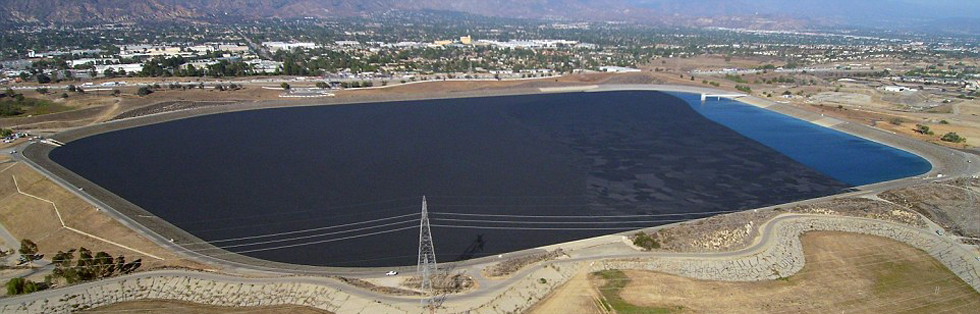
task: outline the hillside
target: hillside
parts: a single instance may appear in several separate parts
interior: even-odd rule
[[[980,11],[980,2],[968,0],[936,0],[928,4],[910,2],[906,0],[810,0],[788,1],[766,0],[139,0],[0,0],[0,24],[163,21],[195,20],[204,21],[225,18],[271,18],[334,17],[368,15],[393,10],[444,10],[490,16],[562,20],[623,21],[676,26],[712,26],[769,29],[797,29],[818,26],[860,26],[897,29],[919,29],[964,32],[963,25],[969,26],[974,20],[964,23],[962,18],[976,18],[966,13]]]

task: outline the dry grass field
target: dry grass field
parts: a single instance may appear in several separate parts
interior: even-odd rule
[[[802,237],[807,263],[802,271],[785,279],[762,282],[726,282],[698,280],[655,272],[625,271],[590,275],[587,285],[583,277],[578,277],[557,290],[531,313],[554,313],[548,305],[556,303],[567,313],[593,313],[597,312],[594,302],[587,302],[602,294],[607,304],[619,309],[619,313],[912,313],[974,313],[980,302],[980,295],[926,253],[890,239],[846,233],[826,232],[811,232]]]
[[[158,300],[143,300],[135,301],[123,302],[79,312],[86,314],[109,313],[129,313],[152,314],[220,314],[229,313],[282,314],[329,314],[330,312],[303,306],[274,306],[252,307],[228,307],[205,305],[187,302]]]
[[[24,164],[18,163],[12,166],[8,163],[0,165],[0,207],[0,221],[17,239],[30,239],[38,244],[40,252],[50,259],[58,250],[66,251],[73,248],[84,247],[94,252],[103,251],[115,256],[124,255],[129,260],[142,259],[144,269],[166,266],[175,266],[204,268],[199,264],[181,259],[167,250],[154,244],[140,235],[103,213],[96,210],[93,206],[45,178]],[[55,202],[65,225],[90,234],[163,259],[158,259],[64,228],[54,208],[50,203],[17,192],[17,186],[25,193]]]

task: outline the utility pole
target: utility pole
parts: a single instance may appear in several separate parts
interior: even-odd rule
[[[423,308],[427,306],[432,307],[434,299],[429,298],[434,295],[431,276],[438,270],[431,233],[425,196],[423,196],[422,205],[422,209],[420,225],[419,246],[419,251],[417,271],[417,275],[420,276],[420,289],[423,297],[420,302]]]

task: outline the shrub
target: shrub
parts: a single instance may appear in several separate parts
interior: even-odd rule
[[[890,123],[894,125],[900,125],[905,122],[904,121],[903,119],[899,117],[897,117],[890,119],[889,122]]]
[[[944,134],[941,138],[942,142],[943,141],[955,143],[961,143],[966,141],[966,138],[960,136],[955,132],[951,132]]]
[[[644,232],[639,232],[634,235],[633,240],[633,244],[646,250],[657,249],[661,247],[658,241],[648,234]]]
[[[40,284],[20,277],[11,278],[6,284],[7,295],[14,295],[25,294],[35,292],[46,288],[44,284]]]
[[[919,124],[917,124],[916,127],[915,132],[925,135],[932,135],[935,133],[934,132],[930,130],[930,127],[925,125]]]

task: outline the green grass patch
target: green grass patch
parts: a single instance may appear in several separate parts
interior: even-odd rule
[[[878,295],[885,295],[897,291],[901,291],[909,285],[915,283],[908,280],[915,277],[909,277],[909,274],[919,271],[907,263],[886,262],[885,264],[879,265],[873,270],[876,277],[873,290]]]
[[[594,276],[601,277],[605,282],[599,289],[604,300],[600,300],[602,306],[607,309],[612,309],[615,313],[622,314],[655,314],[670,313],[672,309],[660,307],[651,307],[639,306],[628,303],[620,297],[620,291],[632,280],[620,270],[607,270],[593,273]]]
[[[725,78],[734,82],[739,83],[748,83],[742,77],[735,75],[730,74],[726,74]]]
[[[34,98],[25,98],[19,99],[9,98],[0,99],[0,116],[40,115],[66,111],[73,109],[70,107],[47,100]]]

